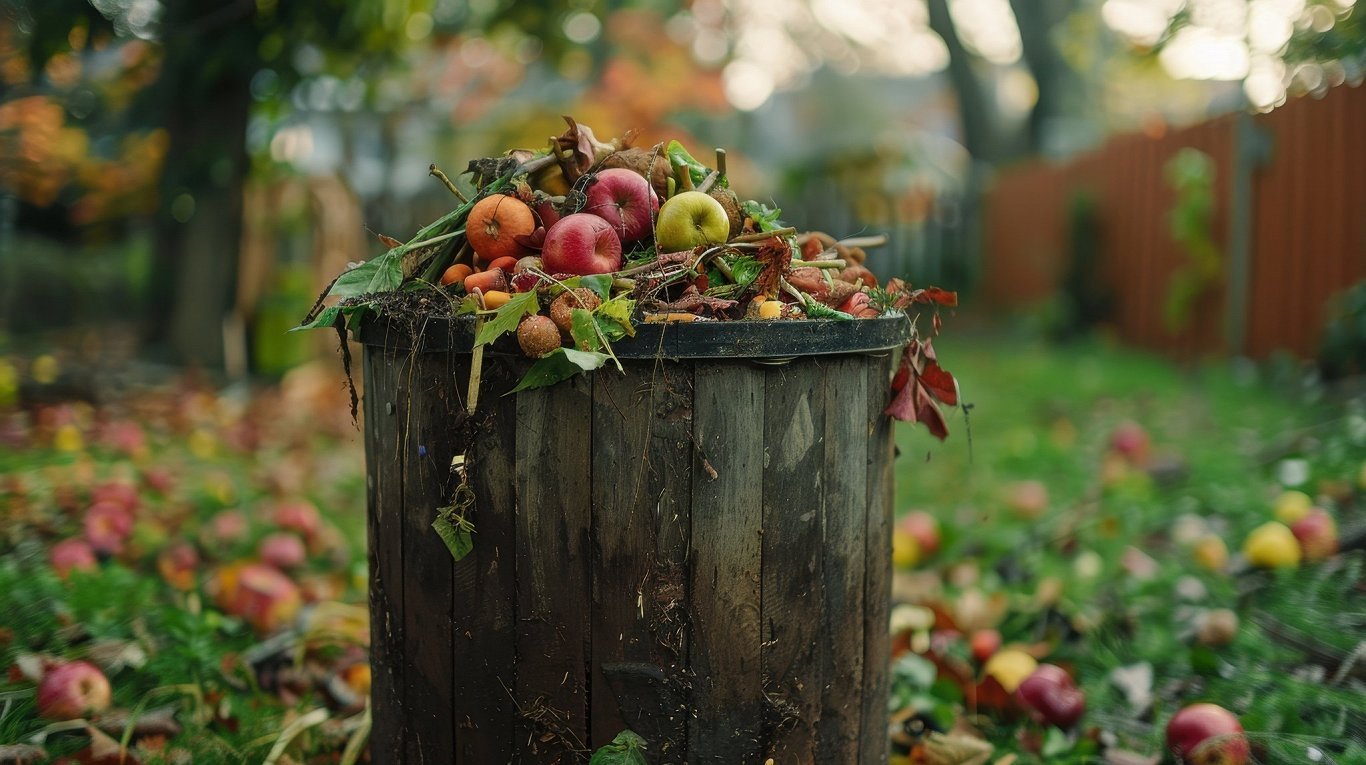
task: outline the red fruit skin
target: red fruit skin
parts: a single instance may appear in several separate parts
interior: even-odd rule
[[[289,569],[301,566],[305,563],[307,555],[304,543],[297,535],[290,533],[273,533],[263,538],[258,548],[258,555],[262,562],[281,569]]]
[[[1172,717],[1166,728],[1167,747],[1178,760],[1189,765],[1246,765],[1250,756],[1250,746],[1240,722],[1231,712],[1215,704],[1197,703],[1183,708]]]
[[[106,500],[95,503],[87,511],[83,519],[83,528],[85,539],[96,552],[117,555],[123,551],[124,542],[131,531],[133,524],[132,511],[125,505]]]
[[[44,674],[37,691],[37,708],[41,717],[57,721],[74,719],[108,709],[111,699],[111,687],[106,677],[95,665],[84,661],[75,661],[54,666]]]
[[[1062,729],[1072,729],[1084,714],[1086,705],[1084,693],[1076,687],[1071,678],[1065,671],[1055,665],[1041,664],[1030,676],[1023,681],[1017,691],[1020,701],[1042,721]]]
[[[621,241],[610,224],[601,217],[585,213],[575,213],[562,219],[548,230],[542,252],[543,267],[546,272],[585,275],[609,273],[620,268],[622,253]]]
[[[863,292],[855,292],[840,305],[839,310],[858,318],[872,318],[881,314],[872,306],[868,294]]]
[[[225,609],[230,613],[246,620],[260,633],[267,634],[286,626],[297,614],[302,603],[301,591],[292,580],[275,568],[264,564],[250,564],[241,568],[237,576],[236,587]]]
[[[1300,545],[1307,560],[1323,560],[1338,552],[1339,542],[1337,527],[1331,515],[1321,508],[1314,507],[1302,518],[1289,526]]]
[[[653,233],[654,217],[659,208],[658,198],[650,184],[642,175],[625,168],[612,168],[597,173],[594,182],[588,187],[583,212],[595,215],[608,222],[623,244],[633,243]]]
[[[71,538],[62,541],[54,545],[49,552],[50,563],[60,578],[65,579],[72,570],[91,571],[96,568],[96,560],[94,551],[88,543],[81,539]]]
[[[999,650],[1002,644],[1002,637],[996,629],[983,629],[974,631],[970,639],[970,648],[973,656],[979,663],[984,663]]]
[[[274,523],[284,529],[298,532],[306,538],[310,538],[317,533],[320,523],[320,517],[317,508],[310,502],[303,500],[281,502],[275,509],[273,517]]]
[[[104,502],[112,503],[120,506],[131,512],[136,510],[140,504],[140,500],[136,486],[119,482],[109,482],[95,486],[92,490],[91,495],[92,505]]]
[[[493,291],[505,291],[509,288],[505,272],[500,268],[492,267],[484,271],[472,274],[466,277],[463,283],[464,288],[467,293],[472,293],[476,289],[486,292]]]
[[[1110,443],[1112,451],[1122,456],[1131,463],[1138,464],[1144,463],[1148,458],[1151,445],[1149,436],[1144,428],[1136,422],[1130,421],[1125,421],[1117,425],[1111,436]]]
[[[925,511],[917,510],[906,514],[898,524],[900,529],[915,538],[923,555],[928,556],[932,555],[940,549],[941,541],[938,520]]]
[[[551,227],[563,217],[553,204],[547,199],[536,206],[535,211],[540,220],[543,227],[547,229]]]

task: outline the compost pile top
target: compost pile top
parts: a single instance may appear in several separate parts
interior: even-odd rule
[[[885,236],[838,239],[821,232],[801,232],[777,219],[781,211],[739,195],[728,184],[725,152],[717,148],[713,167],[696,158],[677,140],[647,148],[632,146],[633,135],[600,141],[590,128],[566,117],[568,129],[540,151],[512,150],[501,156],[470,161],[466,170],[474,193],[464,192],[434,164],[430,171],[454,193],[459,205],[403,243],[381,236],[389,251],[341,273],[307,315],[302,328],[358,328],[363,320],[377,315],[415,327],[427,319],[469,316],[474,323],[475,348],[513,334],[522,353],[535,360],[523,387],[546,385],[615,360],[612,343],[634,335],[640,324],[714,322],[852,321],[901,316],[910,324],[919,308],[933,312],[933,331],[939,330],[938,307],[956,305],[956,293],[932,287],[917,290],[899,277],[882,284],[866,265],[866,249],[885,243]],[[922,363],[934,353],[917,340],[911,350]]]

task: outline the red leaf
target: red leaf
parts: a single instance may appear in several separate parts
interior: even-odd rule
[[[926,387],[929,393],[935,398],[946,405],[953,406],[958,403],[957,383],[953,376],[932,360],[928,360],[924,370],[920,375],[920,380]]]
[[[932,435],[944,441],[948,436],[947,425],[942,412],[926,390],[917,382],[912,386],[916,390],[916,401],[917,419],[928,428]]]
[[[916,422],[916,414],[914,404],[914,386],[902,384],[904,385],[896,392],[894,398],[884,411],[886,415],[900,421],[911,422]]]
[[[913,293],[912,301],[917,303],[934,304],[950,307],[954,307],[958,305],[958,300],[957,293],[949,291],[936,287],[928,287]]]

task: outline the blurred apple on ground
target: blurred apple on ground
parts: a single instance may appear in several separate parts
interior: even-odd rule
[[[1006,486],[1004,500],[1006,505],[1011,512],[1018,517],[1029,520],[1037,519],[1045,513],[1049,504],[1048,492],[1046,487],[1042,482],[1035,480],[1027,480],[1011,483]]]
[[[1249,761],[1250,747],[1242,726],[1236,716],[1222,707],[1208,703],[1197,703],[1184,707],[1171,718],[1165,732],[1167,747],[1180,761],[1192,765],[1245,765]]]
[[[1322,508],[1314,507],[1289,527],[1300,545],[1306,560],[1315,561],[1326,559],[1337,553],[1339,546],[1338,529],[1333,517]]]
[[[1281,523],[1272,521],[1262,525],[1253,530],[1246,539],[1243,548],[1244,555],[1253,566],[1265,568],[1288,567],[1298,566],[1302,557],[1301,545],[1289,527]]]
[[[55,665],[45,672],[37,690],[37,710],[43,718],[57,721],[75,719],[103,711],[110,706],[112,694],[108,679],[95,665],[84,661],[75,661]]]
[[[1283,492],[1275,501],[1273,505],[1273,511],[1277,520],[1286,525],[1292,524],[1305,516],[1313,505],[1313,499],[1303,492],[1292,490]]]
[[[92,571],[98,566],[93,548],[83,540],[75,538],[70,538],[57,543],[49,550],[49,559],[52,566],[58,576],[65,579],[72,570],[86,571]]]
[[[915,538],[918,544],[920,554],[925,557],[933,556],[940,549],[941,539],[939,523],[934,516],[923,510],[912,510],[901,519],[897,525],[898,530],[908,534]]]

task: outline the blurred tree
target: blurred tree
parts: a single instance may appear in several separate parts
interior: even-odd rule
[[[247,124],[254,102],[280,100],[301,77],[326,72],[361,78],[395,56],[412,39],[412,19],[423,15],[431,29],[428,0],[315,0],[307,4],[269,0],[230,0],[212,5],[189,0],[23,0],[6,11],[26,33],[33,87],[37,87],[48,64],[60,57],[92,52],[94,40],[112,35],[132,44],[142,40],[158,49],[159,76],[138,94],[129,112],[135,120],[163,128],[168,139],[162,172],[147,339],[168,349],[177,360],[218,366],[223,359],[223,322],[233,298],[241,235],[243,186],[252,163],[247,151]]]

